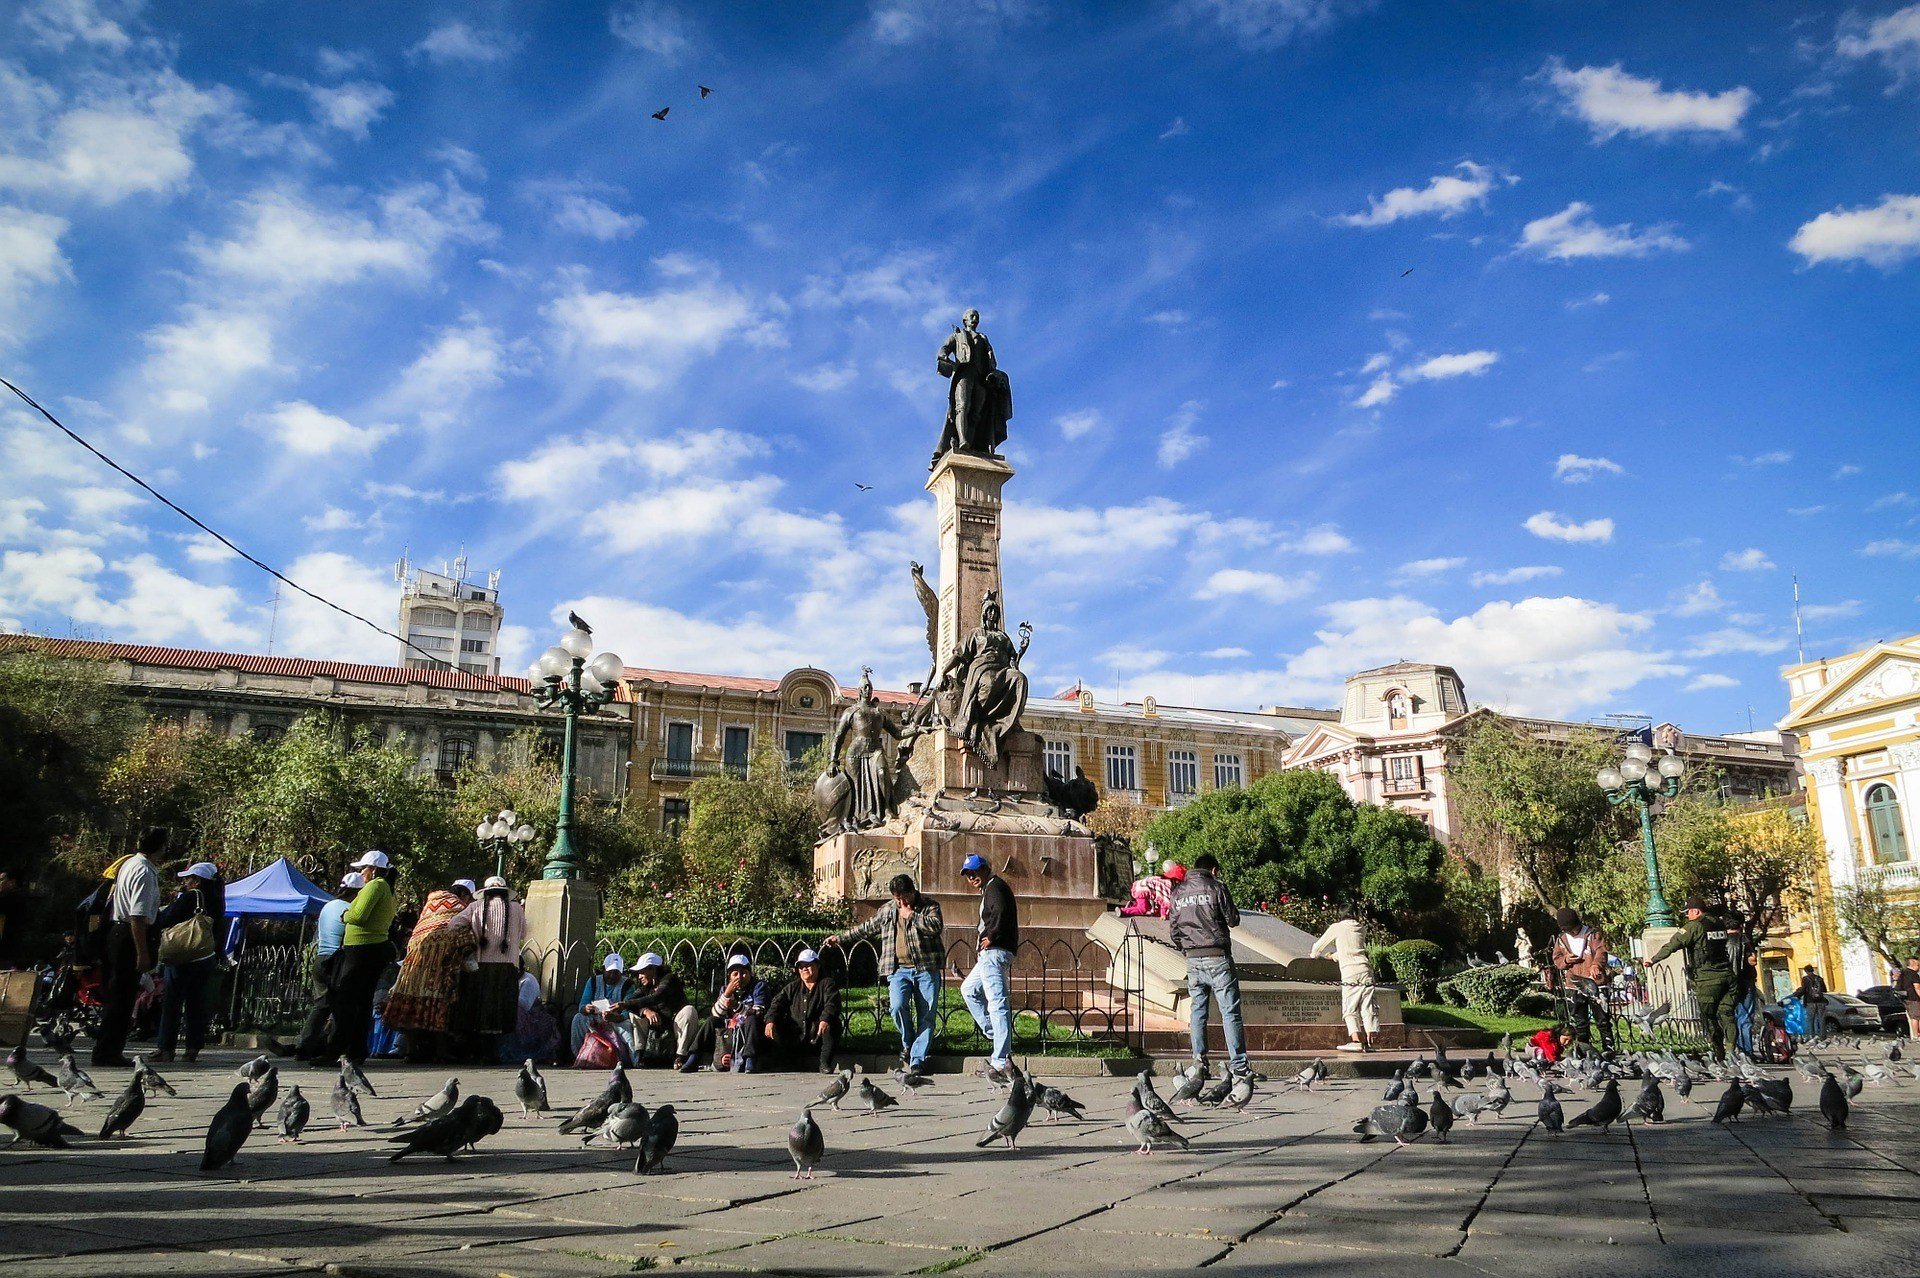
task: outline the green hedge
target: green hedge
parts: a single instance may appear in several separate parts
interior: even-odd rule
[[[826,931],[794,928],[707,929],[676,927],[641,928],[609,930],[597,936],[595,961],[609,951],[619,952],[631,965],[643,951],[659,952],[689,987],[717,988],[728,957],[735,952],[745,952],[761,970],[790,968],[794,956],[802,949],[819,947]],[[877,955],[873,946],[864,944],[844,952],[830,947],[823,952],[824,966],[844,985],[877,983]]]
[[[1508,1015],[1515,1011],[1523,995],[1535,986],[1537,975],[1534,969],[1516,964],[1465,969],[1449,980],[1468,1009],[1488,1015]]]
[[[1438,944],[1423,940],[1403,940],[1389,947],[1385,953],[1395,981],[1405,988],[1410,1000],[1417,1003],[1426,1002],[1432,993],[1440,971],[1442,951]]]

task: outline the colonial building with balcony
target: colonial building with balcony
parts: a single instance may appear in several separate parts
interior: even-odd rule
[[[1885,963],[1856,939],[1844,935],[1836,925],[1831,893],[1857,886],[1903,898],[1920,895],[1920,868],[1914,857],[1914,819],[1920,808],[1920,633],[1832,658],[1785,667],[1790,709],[1778,726],[1798,739],[1807,775],[1808,806],[1826,852],[1824,880],[1814,912],[1829,983],[1849,991],[1887,982]]]

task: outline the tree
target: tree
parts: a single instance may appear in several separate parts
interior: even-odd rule
[[[1750,936],[1759,937],[1783,924],[1790,908],[1811,887],[1822,853],[1816,832],[1800,813],[1779,803],[1740,811],[1715,797],[1684,794],[1669,804],[1655,831],[1664,876],[1680,901],[1697,894],[1743,920]]]
[[[1359,903],[1381,920],[1427,909],[1439,898],[1439,875],[1446,853],[1419,819],[1390,809],[1353,803],[1334,776],[1313,770],[1290,770],[1266,775],[1245,788],[1214,790],[1154,819],[1143,833],[1165,860],[1189,863],[1203,853],[1215,855],[1237,903],[1249,906],[1286,897],[1326,898]]]
[[[812,892],[812,852],[820,824],[808,786],[795,781],[796,774],[811,775],[811,769],[790,770],[782,754],[765,748],[754,757],[744,776],[730,775],[699,779],[691,788],[689,819],[680,839],[680,851],[687,882],[724,885],[732,899],[753,905],[779,900],[810,899]]]
[[[543,734],[533,729],[514,734],[491,758],[474,757],[456,774],[449,806],[455,823],[474,844],[473,856],[481,855],[472,833],[478,824],[509,808],[537,834],[528,844],[508,849],[504,874],[511,883],[522,884],[540,876],[557,828],[561,779],[560,760],[543,747]],[[597,802],[577,790],[571,832],[576,855],[589,878],[605,882],[623,871],[655,845],[672,841],[647,828],[642,812],[627,813],[621,804]]]
[[[157,825],[176,831],[176,848],[223,841],[217,837],[230,812],[233,798],[255,785],[271,753],[256,742],[162,721],[150,721],[143,725],[108,767],[102,785],[103,796],[123,829],[134,830]]]
[[[0,861],[29,874],[45,863],[60,842],[72,839],[102,806],[101,784],[109,764],[143,721],[140,707],[111,684],[101,663],[59,659],[35,652],[20,652],[0,659],[0,826],[12,847]]]
[[[1834,893],[1835,910],[1842,930],[1859,940],[1893,967],[1899,967],[1907,957],[1920,952],[1920,899],[1895,899],[1883,891],[1857,884],[1837,887]]]

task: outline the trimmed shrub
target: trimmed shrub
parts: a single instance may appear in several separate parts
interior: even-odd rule
[[[1518,1014],[1546,1018],[1554,1017],[1556,1006],[1553,996],[1544,990],[1533,989],[1523,992],[1515,1002],[1514,1009]]]
[[[1453,979],[1449,978],[1438,983],[1436,987],[1436,992],[1445,1005],[1458,1008],[1464,1008],[1468,1006],[1466,999]]]
[[[1364,951],[1368,964],[1376,979],[1383,981],[1393,977],[1393,971],[1388,953],[1391,947],[1387,945],[1366,945]]]
[[[1442,954],[1441,947],[1432,942],[1423,940],[1405,940],[1388,947],[1385,957],[1390,965],[1395,981],[1406,989],[1409,999],[1417,1003],[1424,1003],[1429,1000],[1439,976]]]
[[[1468,969],[1455,975],[1452,980],[1469,1009],[1489,1015],[1505,1015],[1513,1013],[1520,998],[1536,985],[1537,974],[1533,969],[1516,964]]]

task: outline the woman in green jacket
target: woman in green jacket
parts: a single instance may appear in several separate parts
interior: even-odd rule
[[[334,965],[329,1001],[334,1021],[332,1051],[360,1065],[367,1057],[373,998],[379,978],[391,960],[393,949],[388,933],[398,906],[393,891],[394,870],[386,853],[370,850],[352,864],[367,880],[345,913],[343,942]]]

